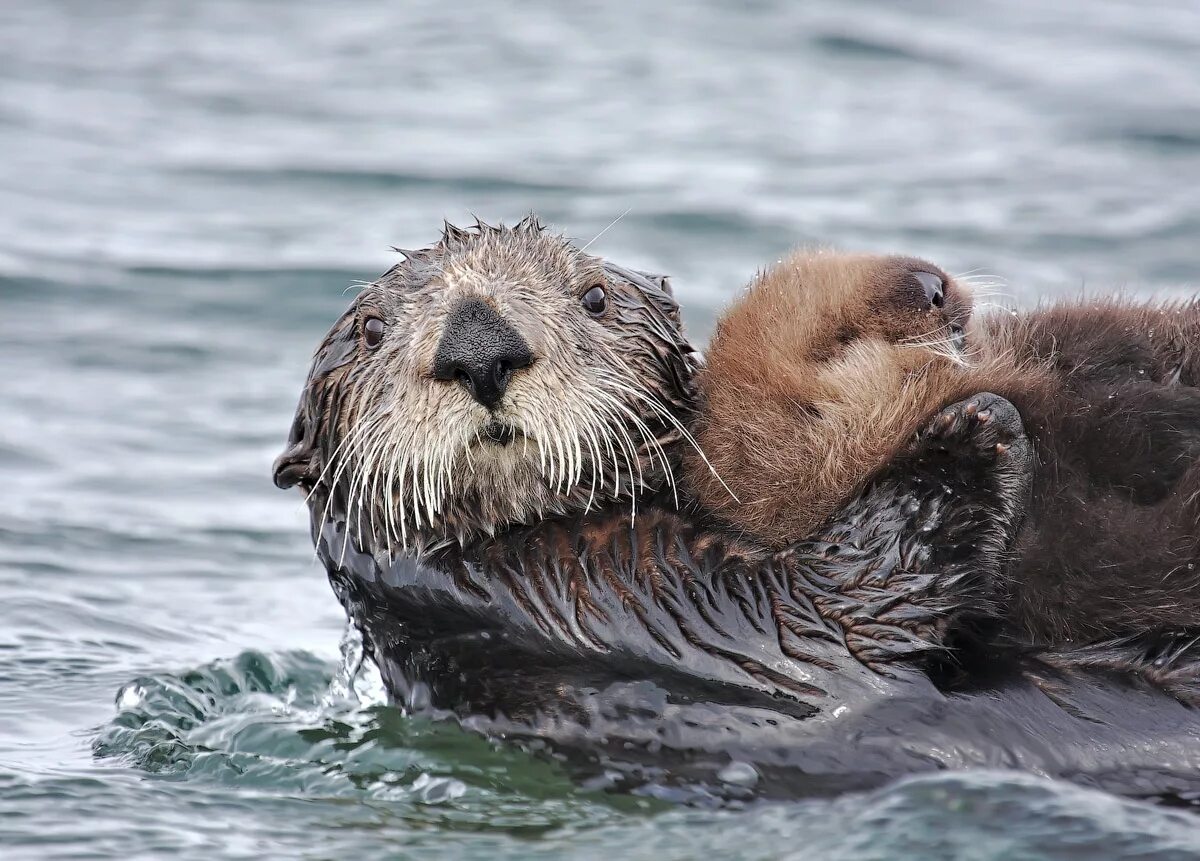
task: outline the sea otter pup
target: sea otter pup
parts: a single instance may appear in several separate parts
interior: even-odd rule
[[[326,335],[316,352],[274,480],[306,491],[316,551],[395,701],[416,712],[456,720],[472,730],[545,748],[605,787],[701,785],[703,798],[745,791],[749,763],[755,792],[794,795],[862,788],[913,772],[974,766],[1025,767],[1136,793],[1182,791],[1200,767],[1200,718],[1163,693],[1177,675],[1188,678],[1200,650],[1175,641],[1117,641],[1084,651],[1004,652],[967,686],[953,686],[924,671],[953,621],[984,603],[1023,512],[1032,454],[1016,413],[996,414],[985,434],[972,422],[931,422],[921,438],[806,540],[778,552],[714,529],[678,505],[673,488],[696,408],[696,361],[666,281],[601,260],[529,219],[512,228],[453,228],[366,287]],[[1096,662],[1134,669],[1153,661],[1161,673],[1151,680],[1092,669]],[[992,435],[1001,430],[1010,447],[998,454]],[[739,763],[733,783],[722,777],[732,759]]]
[[[929,423],[972,424],[1001,453],[1010,442],[998,417],[1016,407],[1035,446],[1036,464],[1030,506],[994,594],[1001,613],[1023,639],[1045,646],[1200,625],[1200,310],[1195,304],[1148,305],[1113,299],[1056,305],[1032,313],[973,317],[969,291],[934,265],[912,258],[799,253],[761,274],[718,323],[699,382],[702,399],[695,436],[737,500],[694,462],[686,475],[702,506],[739,531],[778,548],[806,535],[912,445],[913,434]],[[938,416],[939,410],[967,398],[969,405]]]

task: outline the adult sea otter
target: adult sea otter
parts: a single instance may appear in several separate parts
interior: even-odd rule
[[[686,339],[666,279],[642,275],[589,255],[530,219],[512,227],[447,228],[438,243],[407,258],[363,291],[318,348],[275,480],[307,492],[317,550],[397,702],[488,734],[551,750],[593,779],[627,787],[687,786],[698,792],[822,793],[871,786],[906,773],[972,766],[1024,768],[1138,795],[1183,794],[1200,789],[1200,723],[1196,713],[1136,675],[1089,669],[1105,653],[1175,667],[1199,657],[1187,641],[1113,641],[1071,651],[996,652],[986,674],[963,675],[943,657],[947,622],[971,611],[1020,524],[1031,468],[1029,443],[1012,413],[980,435],[977,422],[931,423],[893,463],[804,542],[775,551],[698,521],[677,497],[675,477],[691,439],[698,357]]]

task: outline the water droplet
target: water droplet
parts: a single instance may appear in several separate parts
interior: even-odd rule
[[[734,760],[717,773],[718,780],[728,784],[747,787],[752,787],[758,782],[759,774],[753,766],[746,762]]]
[[[343,659],[322,703],[327,707],[340,701],[349,700],[363,706],[385,705],[388,701],[387,693],[378,669],[365,653],[361,632],[353,622],[348,620],[339,645]]]
[[[126,710],[137,708],[145,701],[145,690],[140,684],[134,683],[123,686],[119,691],[116,702],[117,709]]]
[[[412,785],[412,789],[417,799],[425,804],[438,804],[457,799],[466,793],[467,788],[464,783],[454,778],[446,777],[432,777],[426,773],[421,773]]]

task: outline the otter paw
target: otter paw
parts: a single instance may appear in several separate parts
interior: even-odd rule
[[[997,458],[1008,453],[1014,443],[1024,439],[1024,424],[1015,406],[1007,400],[995,394],[984,392],[945,408],[918,434],[918,442],[935,450],[946,451],[966,447],[978,456]]]

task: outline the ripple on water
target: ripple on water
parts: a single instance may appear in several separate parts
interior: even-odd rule
[[[460,850],[517,858],[559,857],[566,852],[581,858],[821,858],[837,861],[908,858],[1037,859],[1185,859],[1200,854],[1200,830],[1195,816],[1027,775],[1001,772],[969,772],[913,778],[875,792],[827,801],[758,804],[715,810],[683,809],[640,798],[606,795],[581,789],[553,762],[487,742],[452,725],[413,718],[374,700],[382,695],[377,676],[352,639],[345,642],[342,668],[304,651],[280,653],[247,652],[188,671],[142,676],[123,685],[116,695],[116,715],[94,736],[93,753],[103,762],[132,769],[152,782],[160,780],[233,799],[228,804],[285,802],[302,797],[310,810],[339,811],[340,839],[374,834],[371,844],[354,843],[368,858],[383,852],[387,839],[403,835],[407,846],[423,845],[431,827],[455,832]],[[0,800],[30,801],[36,789],[9,776],[0,780]],[[70,792],[64,785],[44,784],[43,799]]]
[[[432,825],[533,833],[567,825],[600,824],[620,810],[650,809],[659,806],[645,799],[611,799],[579,790],[555,764],[492,744],[453,725],[408,718],[394,707],[361,702],[371,684],[356,676],[350,688],[338,681],[331,664],[303,651],[274,654],[246,651],[233,658],[181,673],[162,673],[131,680],[116,693],[117,715],[97,733],[92,749],[98,758],[118,761],[159,778],[282,796],[300,794],[312,801],[356,800],[387,803],[392,814]]]

